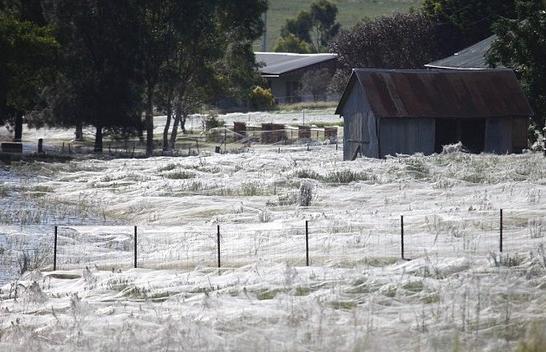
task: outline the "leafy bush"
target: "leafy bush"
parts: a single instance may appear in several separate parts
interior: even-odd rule
[[[279,37],[277,41],[273,50],[276,52],[284,52],[303,53],[303,54],[312,52],[311,46],[306,42],[297,37],[294,34],[290,33],[285,36]]]
[[[259,87],[261,86],[256,86],[251,92],[249,98],[252,109],[257,110],[267,110],[271,109],[275,105],[274,98],[273,94],[271,89],[265,88]]]
[[[217,115],[215,114],[210,114],[205,120],[205,129],[208,130],[212,129],[213,128],[223,127],[225,123],[224,122],[223,120],[219,119]]]

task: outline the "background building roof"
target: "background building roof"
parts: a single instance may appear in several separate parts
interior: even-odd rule
[[[484,117],[528,117],[534,114],[512,70],[504,69],[472,71],[456,70],[396,70],[354,69],[346,89],[336,110],[336,114],[341,114],[344,103],[354,84],[360,84],[375,115],[379,117],[402,117],[461,118]]]
[[[490,68],[486,61],[485,57],[492,44],[496,39],[496,35],[493,35],[467,48],[460,51],[449,57],[435,61],[425,65],[424,67],[444,69],[485,69]]]
[[[310,66],[332,60],[337,59],[337,54],[304,54],[288,53],[266,52],[255,52],[256,62],[263,65],[258,69],[263,76],[277,76],[304,68]]]

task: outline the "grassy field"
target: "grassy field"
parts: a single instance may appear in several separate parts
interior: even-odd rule
[[[450,153],[342,161],[342,152],[333,145],[254,145],[245,152],[223,154],[204,152],[200,156],[104,160],[91,158],[63,163],[51,162],[17,163],[0,168],[0,351],[120,351],[274,351],[315,352],[344,351],[543,351],[546,344],[546,226],[546,159],[539,153],[505,155]],[[53,224],[58,225],[57,271],[51,272],[54,241]],[[134,251],[133,225],[138,225],[137,247],[138,269],[132,268]],[[499,209],[503,209],[503,252],[499,251]],[[401,257],[401,214],[404,218],[405,261]],[[51,130],[46,139],[61,139],[63,131]],[[325,120],[320,114],[305,120],[314,124]],[[221,270],[216,269],[217,249],[221,251]],[[221,225],[221,245],[217,247],[217,225]],[[275,118],[266,116],[250,115],[251,120]],[[309,249],[310,266],[306,266],[306,242]],[[308,223],[308,242],[304,241],[306,219]],[[232,114],[221,119],[240,119]]]
[[[368,17],[372,18],[397,12],[406,12],[412,7],[418,7],[422,1],[420,0],[332,0],[338,6],[338,20],[344,28],[349,28],[355,24],[363,18]],[[287,18],[295,17],[301,10],[308,10],[313,0],[269,0],[269,9],[267,15],[267,50],[272,50],[275,43],[280,34],[280,30]],[[256,50],[261,50],[261,42],[256,44]]]

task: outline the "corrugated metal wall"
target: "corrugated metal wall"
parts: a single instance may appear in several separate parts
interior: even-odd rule
[[[423,153],[426,155],[434,153],[435,123],[434,119],[428,118],[382,118],[379,123],[380,137],[380,147],[381,157],[388,155]]]
[[[383,157],[387,155],[422,153],[426,155],[435,153],[436,123],[436,118],[413,118],[409,117],[399,118],[376,118],[360,83],[355,78],[349,94],[342,107],[342,113],[344,120],[344,160],[351,160],[360,155],[371,157]],[[485,119],[485,136],[481,137],[484,142],[483,147],[483,152],[501,154],[521,151],[527,145],[527,118],[490,117]]]
[[[527,118],[512,118],[512,142],[513,152],[518,153],[522,152],[522,150],[528,148],[528,127],[529,123]]]
[[[356,153],[369,157],[379,157],[378,142],[376,131],[376,120],[359,83],[355,82],[351,92],[343,108],[344,128],[344,160],[351,160],[355,157]]]
[[[484,152],[489,153],[495,153],[499,154],[510,153],[512,152],[512,120],[508,118],[490,118],[486,120],[485,145]]]

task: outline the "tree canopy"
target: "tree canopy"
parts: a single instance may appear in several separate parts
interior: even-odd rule
[[[29,21],[19,19],[13,15],[0,13],[0,72],[0,125],[7,123],[16,124],[16,139],[21,139],[22,115],[31,110],[38,102],[41,89],[52,77],[55,52],[58,48],[58,44],[53,35],[51,27],[40,26]]]
[[[285,24],[281,29],[281,35],[275,47],[274,51],[282,51],[305,52],[309,51],[316,52],[323,52],[327,51],[329,42],[336,36],[340,29],[340,24],[335,20],[338,12],[337,6],[327,0],[317,0],[311,4],[309,11],[301,11],[295,18],[287,19]]]
[[[498,21],[493,27],[498,39],[493,44],[488,56],[488,61],[493,65],[501,64],[507,67],[513,68],[520,77],[528,97],[535,113],[534,122],[540,128],[544,127],[546,114],[546,6],[539,0],[519,0],[516,7],[516,18],[512,19],[504,18]]]
[[[183,116],[195,111],[203,104],[215,103],[222,98],[243,104],[248,101],[249,93],[259,80],[251,44],[262,34],[263,26],[261,15],[267,8],[267,0],[243,0],[235,2],[227,0],[158,0],[103,0],[83,1],[61,0],[0,0],[0,123],[10,122],[14,115],[22,126],[22,116],[36,125],[80,126],[88,123],[96,127],[95,150],[101,151],[103,130],[146,130],[147,154],[152,155],[154,143],[153,115],[156,108],[170,111],[175,119],[172,134],[176,137],[176,126],[183,128]]]
[[[253,43],[263,32],[262,14],[267,10],[267,0],[115,0],[74,1],[70,0],[0,0],[0,125],[15,125],[15,138],[20,139],[23,121],[37,125],[80,126],[87,123],[96,127],[95,149],[101,151],[103,130],[146,134],[148,156],[152,154],[154,146],[153,112],[160,110],[167,114],[167,123],[163,132],[163,149],[172,149],[178,129],[184,131],[185,118],[206,104],[247,106],[252,103],[252,89],[261,83],[253,52]],[[338,53],[341,66],[329,88],[333,93],[341,89],[352,67],[421,68],[426,63],[449,55],[494,33],[498,36],[489,55],[490,63],[512,67],[521,79],[536,114],[534,124],[543,126],[546,113],[546,23],[545,0],[425,0],[419,11],[364,20],[349,30],[341,30],[336,18],[338,11],[335,3],[325,0],[315,0],[307,10],[286,21],[275,50],[302,53],[331,51]],[[316,96],[323,90],[325,72],[307,76],[305,90]]]
[[[492,34],[492,25],[498,20],[502,18],[514,18],[515,10],[514,0],[424,0],[422,9],[425,15],[431,17],[440,24],[446,24],[453,25],[462,33],[463,37],[462,48],[473,44],[487,37]]]
[[[424,64],[452,53],[440,44],[447,40],[443,36],[448,34],[434,22],[424,15],[417,13],[409,14],[398,14],[378,18],[374,20],[365,20],[356,25],[350,30],[342,30],[338,36],[331,42],[331,51],[337,53],[341,65],[347,69],[362,67],[375,68],[422,68]]]
[[[51,87],[48,102],[49,124],[73,125],[79,122],[95,126],[97,130],[95,145],[95,151],[102,151],[102,128],[116,128],[134,126],[139,123],[140,91],[138,84],[139,54],[137,44],[139,39],[136,31],[135,10],[128,0],[115,1],[101,0],[90,2],[77,2],[69,0],[53,0],[47,14],[49,20],[55,27],[57,31],[56,35],[61,45],[60,65],[56,82]]]

